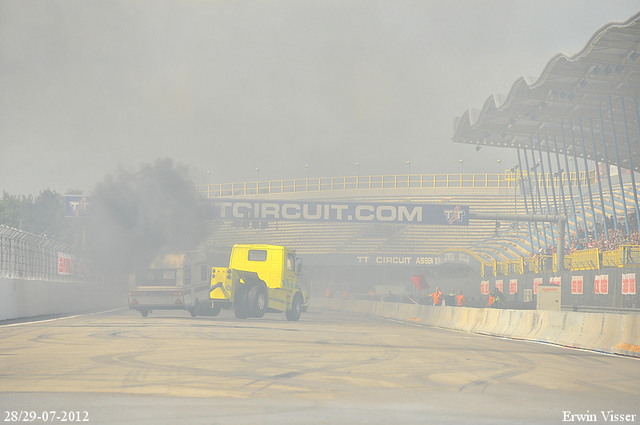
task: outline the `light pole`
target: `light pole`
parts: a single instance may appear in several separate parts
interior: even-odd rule
[[[206,174],[206,183],[209,187],[210,183],[210,171],[207,171]]]
[[[261,180],[260,179],[259,168],[257,167],[256,166],[255,170],[257,174],[257,181]]]
[[[569,166],[567,171],[569,184],[570,186],[573,179],[572,178],[572,173],[573,173],[572,169],[575,169],[574,162],[573,163],[574,158],[569,156],[568,161]]]
[[[305,167],[307,170],[307,181],[310,177],[310,174],[309,165],[307,164],[306,163]]]
[[[510,179],[511,177],[511,182],[513,182],[514,188],[514,214],[517,214],[517,190],[519,185],[520,185],[518,176],[519,164],[515,164],[511,170],[510,169],[511,174]],[[516,223],[516,235],[518,230],[517,227],[517,221]]]
[[[464,164],[463,159],[460,159],[459,162],[461,166],[461,173],[462,175],[464,170],[463,166]]]
[[[498,168],[497,179],[498,187],[502,186],[501,185],[500,179],[501,173],[501,159],[497,159]]]

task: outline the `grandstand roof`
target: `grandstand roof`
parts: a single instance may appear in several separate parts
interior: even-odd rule
[[[515,81],[508,95],[492,95],[485,103],[481,110],[469,110],[461,117],[455,117],[452,140],[456,142],[509,148],[538,149],[538,142],[541,149],[555,152],[557,143],[559,153],[564,153],[562,140],[566,141],[568,155],[594,160],[594,144],[597,152],[597,161],[616,165],[615,144],[620,152],[620,168],[639,170],[640,164],[640,124],[638,100],[640,89],[640,11],[624,22],[610,22],[597,30],[581,51],[572,56],[558,54],[550,60],[538,78],[523,77]],[[602,142],[603,134],[607,157],[606,162]],[[627,152],[627,140],[630,146],[630,156]]]

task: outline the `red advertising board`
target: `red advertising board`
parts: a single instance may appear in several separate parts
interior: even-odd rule
[[[549,282],[550,284],[554,284],[560,286],[561,284],[561,277],[559,276],[555,277],[550,277]]]
[[[597,275],[595,276],[594,285],[594,293],[596,294],[600,294],[604,295],[608,294],[608,275]]]
[[[503,290],[503,281],[501,278],[500,280],[496,280],[495,287],[495,288],[501,292],[505,292]]]
[[[541,278],[534,278],[534,294],[537,294],[538,292],[537,287],[542,284],[543,279]]]
[[[636,290],[635,273],[631,273],[627,274],[622,274],[622,294],[625,295],[634,295],[636,294]]]
[[[583,294],[583,276],[572,276],[571,286],[572,292],[572,294]]]
[[[511,294],[516,294],[517,292],[517,279],[510,279],[509,292]]]
[[[489,293],[489,281],[481,281],[481,294],[486,295]]]
[[[63,275],[69,275],[73,274],[75,265],[75,257],[74,255],[58,252],[58,274]]]

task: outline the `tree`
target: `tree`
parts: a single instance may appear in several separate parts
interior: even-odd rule
[[[22,195],[11,195],[4,190],[2,200],[0,200],[0,224],[15,228],[29,231],[33,210],[33,197],[30,195],[26,196]]]
[[[41,191],[35,198],[30,194],[26,196],[22,195],[11,195],[5,191],[0,202],[0,224],[48,237],[67,244],[73,244],[73,231],[71,223],[65,217],[65,196],[49,189]],[[67,192],[81,192],[77,190],[71,190]]]

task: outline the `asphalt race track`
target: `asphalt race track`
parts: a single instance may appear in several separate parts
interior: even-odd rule
[[[230,312],[223,311],[219,317],[190,317],[187,312],[153,312],[146,318],[125,309],[108,312],[17,323],[0,323],[0,404],[3,423],[13,422],[11,412],[35,412],[35,423],[43,423],[42,412],[56,411],[56,418],[47,423],[61,423],[68,411],[92,424],[426,424],[435,423],[512,424],[516,423],[547,424],[566,422],[567,415],[596,415],[597,422],[605,422],[601,411],[612,411],[640,423],[640,360],[527,342],[513,341],[335,312],[313,310],[303,315],[299,322],[287,322],[283,314],[269,315],[262,319],[236,320]]]

